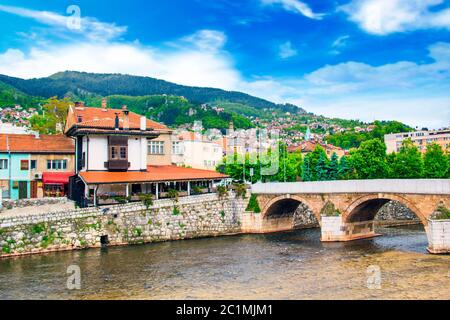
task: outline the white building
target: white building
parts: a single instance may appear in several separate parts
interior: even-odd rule
[[[33,131],[27,127],[23,126],[17,126],[11,123],[4,123],[0,121],[0,134],[37,134],[37,132]]]
[[[203,169],[214,170],[217,165],[221,162],[223,155],[223,148],[217,142],[211,141],[199,133],[187,131],[178,135],[174,135],[172,141],[172,162],[178,166],[186,166],[199,169]]]
[[[428,144],[434,143],[440,145],[444,151],[450,150],[450,127],[438,130],[431,130],[427,131],[423,130],[419,131],[388,134],[384,135],[384,139],[387,149],[387,153],[398,152],[400,151],[402,144],[405,139],[410,139],[414,144],[421,152],[425,152]]]

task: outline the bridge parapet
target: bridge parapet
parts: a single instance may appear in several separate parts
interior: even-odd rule
[[[375,179],[371,180],[349,180],[327,181],[301,182],[286,182],[264,183],[259,183],[252,185],[252,193],[259,194],[303,194],[348,193],[390,193],[413,194],[423,194],[446,195],[450,195],[450,179]]]

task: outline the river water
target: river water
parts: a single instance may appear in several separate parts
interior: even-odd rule
[[[93,249],[28,256],[0,260],[0,299],[238,299],[450,299],[450,255],[431,255],[426,252],[427,241],[425,232],[421,226],[376,229],[384,236],[375,238],[342,243],[320,243],[320,229],[306,229],[283,233],[259,235],[241,235],[99,249]],[[81,272],[81,290],[67,290],[68,265],[79,265]],[[381,288],[368,288],[367,283],[369,265],[380,269]]]

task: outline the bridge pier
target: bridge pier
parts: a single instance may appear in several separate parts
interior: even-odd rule
[[[427,235],[429,245],[427,249],[429,253],[437,254],[450,253],[450,220],[434,220],[428,219],[428,224],[425,228]]]
[[[349,222],[345,222],[342,220],[342,216],[322,216],[321,221],[321,241],[325,242],[346,241],[375,237],[381,235],[374,232],[374,220],[367,221]]]

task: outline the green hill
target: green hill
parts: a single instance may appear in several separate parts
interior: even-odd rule
[[[37,107],[39,103],[41,103],[44,99],[39,98],[28,95],[24,93],[10,85],[0,82],[0,107],[11,107],[15,105],[20,105],[25,108]]]
[[[29,95],[47,98],[54,96],[62,97],[67,95],[80,96],[87,96],[91,95],[106,96],[116,95],[127,96],[171,95],[184,97],[192,103],[197,104],[223,102],[244,105],[252,108],[252,113],[257,110],[256,114],[265,109],[271,109],[283,112],[304,112],[304,110],[293,105],[287,104],[278,104],[240,92],[223,90],[214,88],[193,87],[180,85],[154,78],[119,74],[99,74],[80,72],[67,71],[57,73],[49,77],[31,79],[27,80],[4,75],[0,75],[0,81],[17,89]]]

